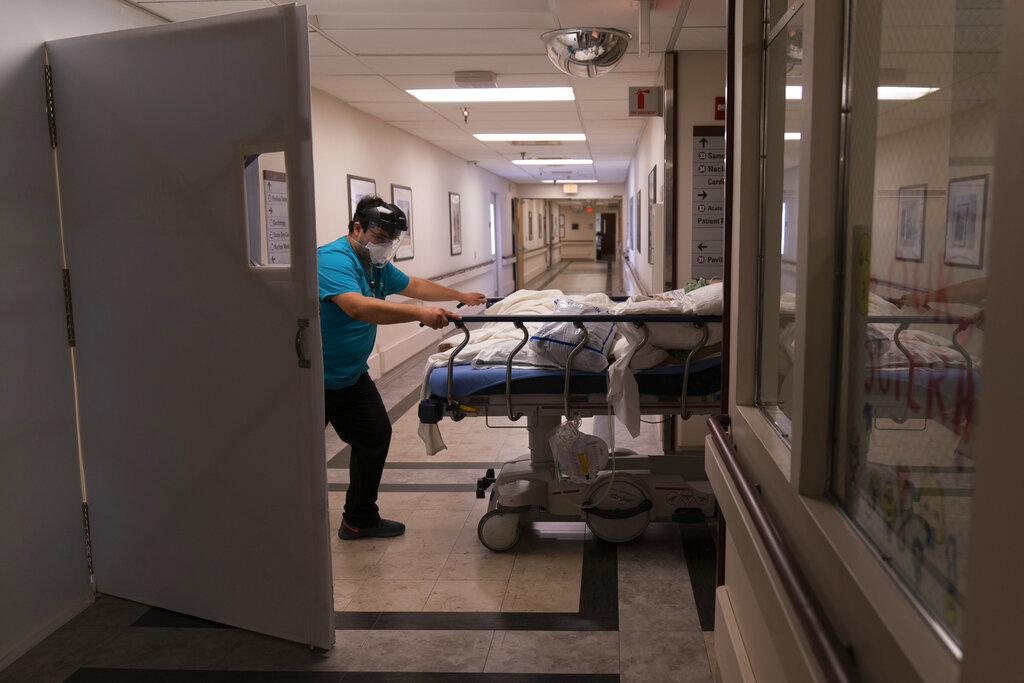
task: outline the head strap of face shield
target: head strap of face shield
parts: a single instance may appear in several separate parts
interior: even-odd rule
[[[387,203],[379,198],[365,198],[358,203],[354,218],[367,231],[374,227],[378,227],[383,230],[393,239],[399,237],[399,233],[407,229],[407,221],[404,212],[396,205]]]

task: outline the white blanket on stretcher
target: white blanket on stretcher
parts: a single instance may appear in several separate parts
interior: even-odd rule
[[[634,437],[640,433],[639,391],[633,373],[657,365],[667,358],[665,349],[694,348],[702,337],[701,331],[689,323],[659,323],[648,325],[649,341],[636,353],[642,335],[635,326],[628,324],[616,325],[616,335],[611,348],[611,362],[608,369],[608,401],[617,417]],[[487,315],[551,315],[557,298],[568,298],[583,304],[595,306],[617,314],[662,314],[722,315],[722,284],[717,282],[687,293],[669,292],[662,301],[639,296],[616,304],[604,293],[566,295],[560,290],[519,290],[489,308]],[[472,364],[477,367],[504,366],[509,356],[522,339],[522,332],[511,323],[486,323],[470,332],[469,342],[455,359],[455,364]],[[452,348],[431,355],[426,365],[421,392],[421,398],[430,398],[429,377],[431,370],[447,365],[450,354],[464,339],[464,333],[460,331],[442,342]],[[421,424],[418,433],[430,456],[446,448],[437,424]],[[559,367],[540,357],[528,343],[514,356],[513,367]],[[722,340],[721,323],[710,324],[709,345]],[[544,323],[526,323],[527,330],[532,337]]]

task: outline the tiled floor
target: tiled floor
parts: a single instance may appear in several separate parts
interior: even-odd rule
[[[337,646],[325,652],[106,596],[0,674],[0,681],[451,681],[710,682],[714,680],[711,638],[715,563],[714,525],[651,524],[641,538],[618,546],[596,539],[583,522],[539,522],[525,527],[520,542],[507,553],[492,553],[478,541],[476,528],[487,502],[476,498],[476,478],[528,452],[525,429],[485,429],[481,418],[440,424],[449,449],[427,457],[418,437],[416,407],[424,360],[416,357],[378,383],[394,423],[394,438],[379,497],[382,514],[408,525],[403,537],[344,542],[332,537]],[[534,288],[625,293],[620,267],[608,262],[567,262],[529,284]],[[339,526],[347,478],[347,448],[329,428],[326,432],[331,526]],[[617,432],[616,444],[639,452],[660,453],[657,425],[646,425],[637,440]]]

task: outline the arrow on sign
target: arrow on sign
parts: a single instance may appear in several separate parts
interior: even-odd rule
[[[709,247],[702,242],[697,245],[698,250],[702,252],[705,249]]]
[[[702,199],[706,199],[707,195],[706,191],[702,191],[696,195]]]
[[[699,141],[703,149],[704,146],[705,147],[708,141],[704,138],[702,137]]]

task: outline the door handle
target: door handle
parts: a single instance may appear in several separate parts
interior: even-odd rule
[[[310,368],[311,364],[310,360],[304,357],[303,352],[302,340],[304,331],[310,326],[309,318],[304,318],[297,321],[297,330],[295,338],[295,349],[298,360],[298,364],[300,368]]]

